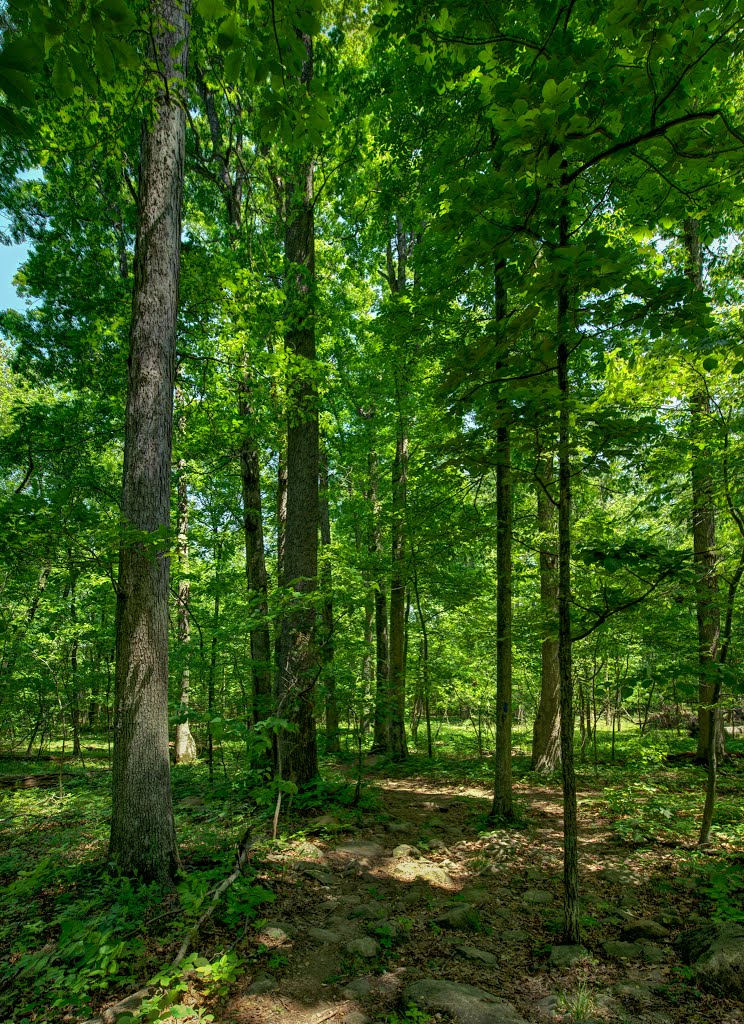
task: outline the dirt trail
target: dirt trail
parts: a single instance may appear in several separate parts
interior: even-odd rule
[[[402,992],[406,985],[425,977],[472,985],[509,1001],[525,1021],[544,1024],[562,1019],[576,993],[592,993],[586,1019],[627,1024],[741,1024],[742,1005],[697,995],[682,979],[670,942],[697,910],[697,893],[675,874],[674,850],[636,853],[616,842],[605,820],[585,806],[581,816],[581,854],[585,957],[565,967],[550,962],[551,947],[560,942],[562,821],[559,795],[553,788],[517,787],[520,800],[528,812],[524,829],[488,829],[489,793],[478,788],[441,785],[430,780],[381,780],[384,811],[368,827],[340,828],[335,835],[298,844],[274,858],[270,884],[278,895],[260,939],[267,947],[265,969],[248,978],[219,1016],[219,1024],[325,1024],[362,1024],[402,1013]],[[607,952],[602,944],[620,939],[632,919],[655,919],[659,934],[628,949]]]

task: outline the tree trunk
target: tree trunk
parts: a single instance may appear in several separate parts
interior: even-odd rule
[[[509,428],[501,425],[497,430],[498,459],[496,492],[497,510],[496,542],[497,586],[496,629],[496,729],[494,794],[490,816],[508,819],[513,817],[511,746],[512,732],[512,495]]]
[[[697,750],[698,762],[708,764],[713,746],[718,760],[724,753],[724,736],[719,710],[714,699],[716,687],[715,668],[719,660],[720,628],[720,611],[718,601],[718,583],[714,487],[710,465],[710,453],[705,438],[711,414],[710,401],[706,391],[695,393],[691,400],[692,469],[691,473],[693,549],[696,572],[696,598],[699,676],[699,726]],[[698,221],[688,218],[684,224],[684,240],[687,259],[686,272],[694,288],[703,292],[703,265]]]
[[[389,748],[389,720],[388,697],[389,661],[389,644],[387,598],[384,580],[378,578],[378,585],[375,591],[374,604],[376,659],[375,678],[376,682],[374,729],[372,750],[376,752],[387,752]],[[383,555],[381,520],[381,504],[379,493],[378,457],[376,451],[371,451],[369,457],[370,496],[372,509],[372,534],[370,550],[379,563]]]
[[[558,343],[557,356],[557,373],[560,396],[559,423],[559,491],[558,527],[559,568],[558,609],[558,630],[562,766],[564,821],[564,917],[563,940],[568,944],[580,944],[578,865],[578,840],[577,801],[573,743],[574,735],[571,618],[571,450],[568,359],[568,298],[567,283],[562,279],[558,299],[557,322]],[[560,220],[560,247],[568,245],[568,225],[565,213]]]
[[[196,744],[189,726],[188,717],[190,693],[190,592],[188,534],[188,482],[185,458],[178,461],[177,472],[177,555],[179,567],[179,577],[177,597],[178,637],[182,665],[180,681],[179,716],[186,716],[186,720],[176,725],[174,755],[175,763],[190,763],[196,760],[197,754]],[[179,419],[179,434],[183,437],[185,430],[185,419],[182,415]]]
[[[510,447],[510,431],[508,423],[501,423],[496,432],[498,456],[496,490],[497,520],[496,529],[496,561],[497,583],[496,618],[496,729],[494,793],[491,811],[491,817],[513,819],[512,770],[511,748],[512,740],[512,559],[513,503]],[[497,266],[494,277],[495,321],[502,321],[506,315],[506,293],[501,267]],[[510,409],[502,404],[501,415],[508,418]]]
[[[540,594],[543,636],[541,648],[541,686],[539,707],[533,730],[532,770],[547,774],[555,771],[560,762],[560,681],[558,639],[555,633],[555,621],[557,617],[558,591],[558,559],[552,534],[555,523],[555,505],[547,491],[553,479],[553,456],[545,459],[538,482],[537,493],[537,523],[540,536]]]
[[[394,760],[404,760],[408,754],[405,731],[405,695],[406,675],[405,652],[406,588],[406,526],[405,522],[408,455],[408,438],[405,424],[400,417],[393,470],[392,539],[392,558],[390,612],[390,641],[388,698],[389,714],[389,749]]]
[[[252,706],[252,719],[254,724],[269,717],[272,710],[271,675],[271,645],[268,621],[268,582],[265,559],[259,451],[250,433],[250,387],[245,377],[239,389],[239,414],[246,423],[246,433],[241,443],[240,460],[242,491],[246,573],[250,614],[252,625],[250,631],[251,669],[253,689]]]
[[[143,129],[141,155],[124,452],[122,518],[128,533],[121,547],[117,593],[115,707],[112,812],[109,854],[124,874],[136,874],[144,881],[170,881],[179,867],[171,798],[168,741],[168,619],[169,569],[167,547],[160,534],[170,528],[170,486],[172,422],[184,162],[185,106],[178,94],[185,74],[190,20],[190,1],[180,5],[170,0],[155,0],[152,7],[151,51],[167,88],[159,85],[153,122]]]
[[[334,670],[334,625],[332,591],[332,577],[330,561],[331,530],[328,494],[328,461],[327,450],[323,448],[320,454],[319,496],[320,538],[324,553],[320,579],[323,596],[321,608],[322,633],[321,644],[322,676],[325,686],[326,753],[336,753],[340,752],[339,735],[339,719]]]
[[[285,272],[286,319],[285,346],[289,359],[287,389],[288,415],[287,442],[287,507],[283,583],[295,592],[280,626],[277,714],[293,723],[297,731],[284,731],[279,738],[279,751],[283,773],[301,787],[318,774],[314,694],[319,669],[315,632],[315,610],[312,598],[317,586],[319,442],[317,396],[315,381],[315,327],[314,320],[315,254],[313,188],[313,163],[310,159],[298,169],[293,181],[286,185]],[[313,47],[311,37],[301,34],[306,53],[301,79],[308,88],[313,75]]]
[[[71,686],[71,695],[72,699],[71,714],[73,733],[73,753],[76,757],[81,755],[81,741],[80,737],[81,723],[81,717],[78,675],[78,662],[79,640],[76,631],[72,641],[70,652]],[[75,597],[75,581],[74,577],[71,584],[70,607],[70,619],[74,630],[77,620],[77,613]]]

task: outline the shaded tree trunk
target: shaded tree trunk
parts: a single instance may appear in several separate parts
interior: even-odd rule
[[[320,580],[323,596],[321,608],[322,633],[321,644],[322,675],[325,686],[326,753],[336,753],[340,751],[339,736],[339,718],[334,669],[334,625],[332,591],[332,576],[329,558],[331,541],[331,531],[328,492],[328,460],[327,451],[323,448],[320,454],[319,496],[320,536],[324,554]]]
[[[392,539],[392,555],[390,617],[389,683],[388,690],[389,724],[389,750],[394,759],[403,760],[408,756],[405,731],[405,697],[406,675],[405,641],[406,603],[406,526],[405,522],[408,455],[408,438],[405,425],[400,419],[393,470]]]
[[[313,163],[310,159],[298,168],[293,181],[286,184],[285,271],[286,318],[285,345],[289,358],[287,389],[288,413],[287,442],[287,505],[285,546],[282,584],[295,591],[280,626],[277,706],[278,714],[295,724],[296,732],[284,731],[279,738],[279,751],[283,774],[302,786],[318,774],[317,745],[314,707],[315,685],[319,670],[316,645],[313,595],[317,587],[319,434],[315,366],[315,335],[314,312],[315,258],[313,188]],[[309,88],[313,72],[313,46],[310,36],[300,35],[307,54],[301,80]]]
[[[541,650],[541,686],[539,707],[533,730],[532,770],[547,774],[555,770],[560,762],[560,691],[559,646],[555,631],[558,597],[558,558],[552,536],[555,523],[555,506],[547,490],[553,480],[553,460],[550,456],[544,461],[537,489],[537,523],[540,534],[540,593],[543,635]]]
[[[376,662],[375,677],[376,683],[374,729],[372,750],[378,752],[387,752],[389,748],[389,722],[388,699],[389,651],[388,614],[385,581],[379,578],[374,600]],[[383,555],[381,520],[381,503],[379,495],[379,480],[378,459],[376,451],[371,451],[369,457],[370,496],[372,512],[372,534],[370,550],[379,563]]]
[[[720,630],[714,487],[710,463],[710,454],[705,437],[711,418],[710,400],[706,392],[701,391],[691,398],[692,469],[691,473],[693,550],[696,573],[696,600],[699,674],[699,727],[697,749],[697,761],[708,764],[714,746],[717,760],[724,754],[724,736],[716,692],[715,667],[719,660]],[[684,238],[687,260],[687,274],[696,291],[703,292],[703,264],[698,222],[689,218],[684,222]]]
[[[512,521],[513,515],[509,428],[501,425],[497,430],[498,459],[496,492],[497,510],[496,538],[497,542],[496,562],[497,566],[496,650],[496,728],[494,793],[491,811],[493,817],[509,819],[513,817],[511,741],[512,737]]]
[[[240,459],[245,547],[245,562],[250,614],[253,625],[250,632],[252,688],[252,719],[254,725],[270,716],[272,709],[271,676],[271,645],[268,621],[268,582],[265,559],[259,449],[247,430],[241,443]],[[251,422],[250,387],[244,378],[239,391],[239,413],[246,423]]]
[[[564,278],[560,284],[557,315],[557,373],[560,396],[558,454],[559,460],[558,540],[559,558],[558,617],[562,775],[564,820],[564,915],[563,938],[568,945],[580,943],[577,797],[574,764],[574,726],[571,625],[571,559],[572,549],[571,526],[571,452],[568,326],[568,285]],[[567,218],[564,213],[559,220],[560,247],[566,247],[569,238]]]
[[[169,572],[167,548],[158,534],[170,527],[170,472],[185,136],[185,105],[177,95],[186,70],[190,4],[159,0],[151,8],[153,26],[151,49],[169,89],[159,86],[153,122],[143,129],[141,155],[124,452],[122,518],[128,532],[120,552],[117,598],[115,703],[112,814],[109,854],[123,872],[137,875],[143,880],[171,881],[179,867],[171,798],[168,744],[168,618]]]
[[[178,637],[181,659],[179,714],[187,719],[176,724],[174,758],[176,763],[190,763],[196,760],[197,753],[195,741],[190,729],[188,718],[190,695],[190,587],[188,533],[188,479],[185,459],[178,460],[177,473],[177,555],[179,566],[179,577],[177,597]],[[183,416],[179,418],[179,432],[183,438],[185,431],[185,420]]]

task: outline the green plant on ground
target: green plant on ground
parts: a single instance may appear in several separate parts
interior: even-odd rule
[[[581,982],[573,993],[560,992],[558,1002],[558,1011],[564,1015],[564,1020],[573,1024],[582,1024],[590,1019],[596,1010],[596,1001],[593,993],[585,982]]]

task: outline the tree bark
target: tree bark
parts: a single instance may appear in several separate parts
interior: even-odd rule
[[[339,733],[339,717],[334,668],[334,650],[335,646],[332,589],[332,573],[329,559],[331,540],[331,531],[328,492],[328,460],[327,451],[323,448],[320,454],[319,502],[320,536],[324,554],[320,579],[322,594],[321,617],[322,627],[321,646],[322,676],[325,688],[326,753],[336,753],[340,752]]]
[[[491,817],[510,819],[514,816],[512,789],[512,758],[511,754],[512,722],[512,528],[513,512],[509,428],[501,425],[497,430],[498,459],[496,492],[497,510],[496,542],[497,546],[496,668],[497,681],[496,696],[496,729],[494,793],[491,811]]]
[[[170,485],[172,424],[184,164],[185,104],[178,95],[185,75],[190,19],[190,1],[156,0],[152,6],[151,54],[165,83],[158,86],[153,123],[143,129],[140,169],[134,282],[125,426],[122,513],[125,535],[120,552],[117,596],[115,706],[112,811],[109,853],[122,872],[150,881],[171,882],[179,865],[171,798],[168,746],[168,625],[169,563],[162,535],[170,527]]]
[[[560,690],[561,748],[564,820],[564,916],[563,939],[568,944],[580,944],[579,900],[578,825],[576,783],[574,764],[574,728],[571,617],[571,559],[572,549],[571,526],[571,458],[569,355],[568,338],[568,283],[562,278],[559,290],[557,316],[557,374],[560,397],[559,420],[559,496],[558,519],[559,573],[558,604],[558,635]],[[559,220],[560,247],[568,246],[568,224],[565,212]]]
[[[541,686],[539,707],[533,730],[532,770],[547,774],[555,771],[560,762],[560,680],[558,640],[555,632],[558,598],[558,558],[552,536],[555,523],[555,507],[548,490],[553,478],[553,457],[548,457],[544,461],[538,482],[537,493],[537,523],[540,536],[540,595],[543,629],[543,638],[541,648]]]
[[[388,617],[386,587],[384,579],[378,578],[374,599],[375,637],[376,654],[374,726],[372,751],[383,753],[389,751],[389,717],[388,704],[389,648]],[[370,550],[379,564],[383,555],[381,518],[381,503],[379,493],[379,471],[377,454],[373,449],[369,455],[369,477],[372,523],[372,532]]]
[[[251,622],[250,637],[252,685],[252,717],[254,725],[270,716],[272,709],[271,676],[271,645],[268,621],[268,582],[265,559],[259,450],[247,428],[241,444],[240,459],[245,547],[245,563]],[[251,416],[249,384],[245,378],[240,386],[238,400],[240,415],[248,425]]]
[[[390,611],[390,640],[388,697],[389,717],[389,751],[395,760],[404,760],[408,755],[405,731],[405,697],[406,675],[405,642],[406,602],[406,526],[405,522],[408,457],[408,438],[405,424],[401,416],[399,420],[395,456],[392,473],[393,491],[392,514],[392,557]]]
[[[712,415],[708,393],[701,390],[691,397],[692,468],[691,473],[693,553],[696,575],[696,601],[699,675],[699,727],[696,760],[707,765],[714,747],[717,761],[724,753],[724,736],[716,692],[715,667],[719,661],[720,629],[714,487],[709,461],[711,456],[704,438]],[[688,277],[696,291],[703,292],[703,264],[698,222],[689,217],[684,224],[684,239],[687,261],[686,269]]]
[[[188,482],[186,460],[182,458],[178,460],[177,473],[177,555],[179,567],[179,578],[177,596],[178,638],[182,663],[180,678],[179,716],[186,716],[186,720],[176,725],[174,755],[175,763],[190,763],[196,760],[197,753],[196,744],[189,726],[188,717],[190,694],[190,588],[188,534]],[[185,419],[182,415],[179,419],[179,433],[182,437],[185,432]]]
[[[316,352],[314,315],[315,259],[313,179],[313,159],[309,159],[298,168],[293,181],[286,184],[285,271],[286,318],[285,345],[289,358],[287,390],[288,412],[287,445],[287,507],[283,583],[294,591],[280,628],[277,709],[280,716],[286,718],[297,728],[293,733],[285,729],[278,739],[283,773],[301,787],[318,774],[316,728],[314,708],[315,684],[319,672],[313,595],[317,587],[318,549],[318,495],[319,443],[317,393],[314,377]],[[307,34],[300,35],[306,52],[301,81],[309,88],[313,73],[313,43]]]

